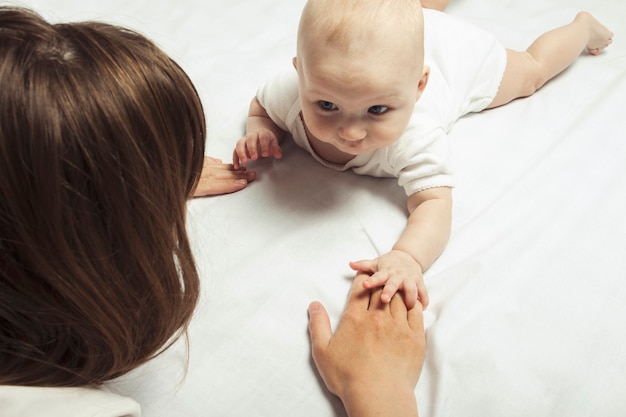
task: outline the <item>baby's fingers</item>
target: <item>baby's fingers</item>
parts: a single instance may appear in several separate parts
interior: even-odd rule
[[[408,310],[412,308],[416,305],[418,298],[418,289],[417,285],[412,284],[406,285],[406,284],[402,287],[404,302]]]
[[[282,151],[279,145],[275,143],[272,143],[270,147],[270,151],[272,156],[276,159],[281,159],[282,157]]]
[[[260,155],[264,158],[269,157],[270,155],[274,156],[274,145],[273,141],[265,141],[261,140],[258,145],[260,153]],[[252,152],[251,155],[252,157]]]
[[[420,281],[417,285],[417,290],[420,302],[422,305],[423,310],[424,308],[425,310],[429,303],[429,297],[427,289],[424,283]]]
[[[381,297],[381,301],[384,303],[389,303],[394,295],[398,291],[399,287],[393,280],[389,280],[385,285],[382,292]],[[409,308],[408,306],[407,304],[407,308]]]
[[[389,277],[388,273],[384,272],[378,272],[368,277],[368,278],[363,281],[363,286],[368,289],[379,287],[385,285],[388,281]]]
[[[263,142],[259,142],[255,140],[250,140],[245,142],[244,154],[247,155],[250,160],[257,160],[259,157],[259,148]]]
[[[272,137],[268,136],[259,137],[258,146],[260,154],[264,158],[272,156],[276,159],[280,159],[282,156],[282,152],[279,144],[276,138],[272,136]]]
[[[377,272],[378,268],[376,260],[362,260],[360,261],[353,261],[349,262],[350,268],[358,272],[373,273]]]
[[[248,163],[248,156],[246,152],[245,143],[243,143],[240,140],[236,145],[235,149],[233,152],[233,165],[235,169],[240,169]]]

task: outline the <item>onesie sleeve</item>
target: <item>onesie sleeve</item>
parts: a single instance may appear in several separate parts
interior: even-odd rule
[[[290,131],[290,121],[293,117],[293,111],[299,102],[298,80],[296,70],[288,72],[282,73],[266,81],[257,91],[257,98],[272,120],[275,124],[285,131]]]
[[[444,128],[438,128],[425,135],[418,138],[412,136],[410,130],[395,144],[394,149],[390,149],[391,154],[389,160],[399,184],[405,191],[408,196],[425,189],[437,187],[454,187],[452,170],[450,164],[450,148],[448,138]]]

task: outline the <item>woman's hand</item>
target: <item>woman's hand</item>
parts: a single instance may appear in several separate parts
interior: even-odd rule
[[[381,302],[381,289],[370,290],[363,287],[363,281],[369,277],[361,273],[354,280],[344,312],[334,334],[331,329],[328,314],[320,302],[313,302],[309,307],[309,328],[312,346],[312,355],[321,376],[329,390],[341,398],[350,417],[359,417],[384,415],[395,416],[417,416],[417,408],[414,391],[422,369],[426,345],[421,305],[417,303],[415,307],[408,310],[400,295],[394,295],[390,303]]]
[[[236,192],[246,187],[248,183],[254,180],[256,176],[255,171],[248,171],[243,167],[236,170],[232,164],[225,164],[219,159],[207,156],[205,156],[200,180],[193,195],[194,197],[198,197]]]

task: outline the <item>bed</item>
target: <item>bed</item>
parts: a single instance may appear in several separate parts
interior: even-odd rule
[[[616,33],[613,45],[598,57],[583,56],[531,98],[516,101],[504,107],[462,118],[450,131],[457,182],[451,239],[445,252],[425,274],[431,302],[425,314],[428,348],[422,376],[415,390],[422,417],[466,416],[605,417],[626,416],[626,130],[626,3],[622,0],[532,0],[526,1],[452,0],[447,12],[490,30],[508,47],[524,49],[539,33],[570,21],[578,10],[589,10]],[[259,179],[236,194],[193,200],[189,205],[188,225],[203,283],[202,297],[191,325],[188,344],[180,342],[153,361],[109,385],[114,392],[133,397],[141,404],[143,417],[246,416],[345,417],[340,401],[324,389],[310,358],[306,308],[313,299],[325,303],[334,325],[340,317],[353,274],[347,261],[374,257],[390,248],[406,222],[405,196],[394,179],[378,179],[327,170],[290,142],[285,143],[283,160],[253,163]],[[303,0],[184,0],[155,2],[148,0],[26,0],[16,4],[32,7],[51,20],[101,20],[131,27],[151,37],[180,63],[195,82],[206,109],[208,129],[207,154],[229,161],[235,141],[241,136],[248,104],[262,80],[289,67],[295,48],[295,34]]]

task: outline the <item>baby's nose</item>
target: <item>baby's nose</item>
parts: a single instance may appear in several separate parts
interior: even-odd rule
[[[346,123],[339,127],[338,132],[339,136],[343,139],[349,141],[356,141],[364,139],[366,136],[367,132],[364,126],[360,123],[356,122]]]

